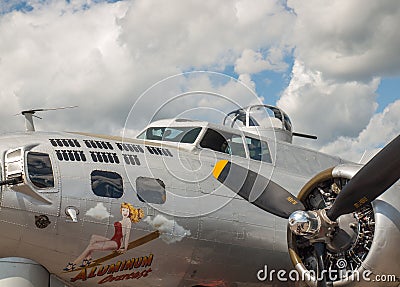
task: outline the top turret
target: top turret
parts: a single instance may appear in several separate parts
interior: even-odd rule
[[[283,141],[291,143],[293,135],[291,122],[287,114],[282,110],[276,107],[268,105],[252,105],[247,107],[235,110],[227,114],[223,121],[223,125],[235,128],[265,137],[274,138]]]

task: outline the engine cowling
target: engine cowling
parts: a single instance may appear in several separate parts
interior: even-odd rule
[[[398,245],[400,241],[400,202],[398,194],[400,186],[396,184],[371,204],[367,205],[358,211],[351,214],[344,215],[337,219],[339,227],[327,248],[324,258],[328,279],[336,286],[399,286],[400,268],[399,260],[400,256],[400,249]],[[298,197],[308,210],[316,210],[330,207],[341,190],[358,171],[363,166],[346,164],[323,171],[310,180],[301,190]],[[317,287],[317,265],[313,249],[308,240],[294,234],[288,230],[288,242],[290,258],[301,278],[310,286]]]

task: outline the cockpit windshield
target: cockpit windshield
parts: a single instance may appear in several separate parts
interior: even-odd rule
[[[140,139],[154,140],[163,141],[175,142],[186,143],[194,143],[198,136],[201,130],[201,127],[150,127],[140,134],[137,138]]]

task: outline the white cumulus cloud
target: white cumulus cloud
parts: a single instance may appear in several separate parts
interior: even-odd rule
[[[284,61],[284,57],[283,50],[275,47],[272,47],[268,52],[265,57],[261,52],[257,52],[250,49],[246,49],[242,52],[241,57],[237,59],[235,67],[235,71],[239,74],[252,74],[260,72],[265,70],[280,71],[284,71],[288,68],[288,64]]]
[[[400,134],[400,123],[399,119],[400,111],[400,100],[398,100],[384,109],[384,111],[373,116],[366,127],[355,137],[340,137],[334,141],[322,147],[321,151],[332,154],[338,153],[342,155],[347,159],[358,162],[362,157],[364,155],[363,161],[365,162],[370,158],[384,146],[397,136]]]
[[[268,50],[272,47],[279,47],[276,43],[289,32],[288,23],[294,22],[294,16],[277,1],[218,1],[204,2],[192,0],[184,1],[173,0],[167,1],[138,0],[113,3],[97,3],[90,1],[77,0],[73,1],[29,1],[34,10],[25,13],[14,11],[0,16],[0,102],[8,111],[0,115],[0,121],[9,123],[1,127],[2,131],[23,130],[23,119],[11,116],[24,109],[78,105],[79,109],[44,114],[44,121],[36,121],[38,130],[85,130],[102,133],[115,133],[120,131],[131,106],[147,88],[166,77],[188,70],[203,69],[223,71],[228,65],[233,66],[246,49],[257,51],[261,48]],[[141,129],[140,119],[147,115],[147,108],[135,116],[139,121],[130,129]],[[279,50],[273,48],[268,59],[279,61]],[[149,105],[154,105],[153,99]]]
[[[79,109],[51,112],[41,115],[45,120],[35,120],[38,130],[75,130],[116,134],[121,133],[132,105],[145,90],[155,83],[169,76],[192,70],[235,71],[240,80],[252,89],[258,89],[259,73],[267,70],[282,74],[288,70],[293,60],[292,75],[278,103],[291,117],[296,131],[316,134],[320,137],[318,142],[307,141],[308,145],[340,155],[346,143],[354,149],[362,150],[363,146],[358,139],[364,130],[375,128],[382,130],[396,129],[395,121],[379,122],[369,128],[377,107],[377,94],[381,78],[400,75],[400,29],[400,6],[397,0],[375,1],[356,0],[352,1],[312,0],[307,1],[253,0],[214,1],[180,0],[161,1],[147,0],[123,1],[112,3],[86,0],[54,1],[29,0],[21,11],[14,10],[22,1],[6,1],[0,5],[0,103],[4,110],[0,115],[1,132],[23,130],[23,118],[12,116],[23,109],[78,105]],[[226,95],[230,99],[243,105],[259,102],[262,98],[241,96],[242,91],[230,83],[217,83],[208,77],[188,77],[187,82],[164,86],[158,93],[145,98],[129,123],[129,135],[142,129],[157,107],[176,94],[182,92],[182,88],[207,89]],[[169,104],[159,116],[169,116],[198,114],[190,108],[203,107],[212,114],[215,110],[229,112],[228,105],[220,99],[205,97],[201,100],[189,98]],[[371,143],[375,134],[371,132],[364,135]]]
[[[319,137],[319,144],[325,144],[334,140],[340,136],[346,136],[350,137],[357,136],[365,127],[374,113],[377,107],[376,98],[376,93],[380,80],[376,78],[367,83],[354,81],[346,82],[340,82],[324,78],[322,72],[316,72],[307,68],[302,62],[296,61],[293,67],[291,81],[278,102],[278,105],[290,115],[292,120],[295,131],[313,133]]]
[[[306,62],[311,69],[320,71],[329,77],[345,80],[356,80],[369,81],[376,76],[400,74],[400,59],[397,54],[400,49],[400,30],[395,28],[400,26],[400,6],[398,0],[374,1],[365,1],[361,0],[345,1],[316,0],[304,1],[289,0],[287,5],[294,9],[297,16],[291,41],[296,48],[296,57],[300,60]]]

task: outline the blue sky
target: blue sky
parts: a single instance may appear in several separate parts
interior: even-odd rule
[[[30,12],[35,9],[34,6],[38,4],[45,4],[49,2],[51,2],[51,0],[45,0],[29,1],[21,0],[23,1],[17,0],[18,1],[12,0],[2,0],[2,2],[0,5],[0,14],[4,14],[13,12],[14,11],[20,11],[24,13]],[[109,3],[113,3],[118,2],[124,0],[91,0],[81,4],[82,8],[86,9],[90,8],[91,5],[88,3],[95,4],[96,4],[104,2]],[[65,0],[65,3],[69,4],[74,1],[69,0]]]
[[[266,104],[277,104],[289,114],[296,130],[319,135],[318,141],[301,143],[328,153],[340,154],[351,159],[357,158],[366,149],[374,149],[383,145],[400,132],[400,102],[398,92],[400,85],[400,60],[398,56],[400,32],[400,3],[396,0],[380,2],[311,0],[307,1],[254,0],[210,1],[186,0],[157,1],[153,0],[118,1],[110,0],[77,0],[61,1],[41,0],[19,1],[8,0],[0,2],[0,102],[15,113],[25,108],[79,105],[81,111],[71,111],[76,121],[70,121],[66,115],[45,115],[48,120],[38,123],[45,129],[84,130],[105,133],[120,133],[131,105],[148,88],[164,78],[187,71],[205,70],[226,73],[253,88]],[[0,120],[9,122],[1,131],[17,130],[21,123],[11,121],[8,114],[2,113]],[[151,98],[139,111],[136,118],[143,119],[157,101]],[[132,131],[141,130],[143,122],[138,120]],[[188,103],[196,107],[202,104],[202,100]],[[102,114],[94,122],[90,114]],[[221,91],[229,91],[229,87],[221,87]],[[222,104],[216,108],[225,109]],[[208,84],[199,80],[198,84]]]
[[[378,95],[378,98],[377,98],[379,106],[378,107],[377,112],[382,112],[385,107],[389,104],[394,102],[400,98],[400,78],[398,77],[389,77],[387,78],[382,78],[382,79],[377,91]]]
[[[284,89],[287,87],[290,80],[290,69],[293,64],[293,61],[288,61],[289,65],[289,70],[284,72],[270,71],[269,70],[260,72],[252,75],[252,80],[254,81],[257,95],[264,98],[265,104],[275,105]],[[223,72],[237,79],[239,76],[234,70],[234,66],[227,66]]]
[[[32,11],[34,8],[30,5],[28,1],[17,1],[7,0],[3,0],[1,5],[1,14],[9,13],[13,11],[17,11],[28,12]]]

